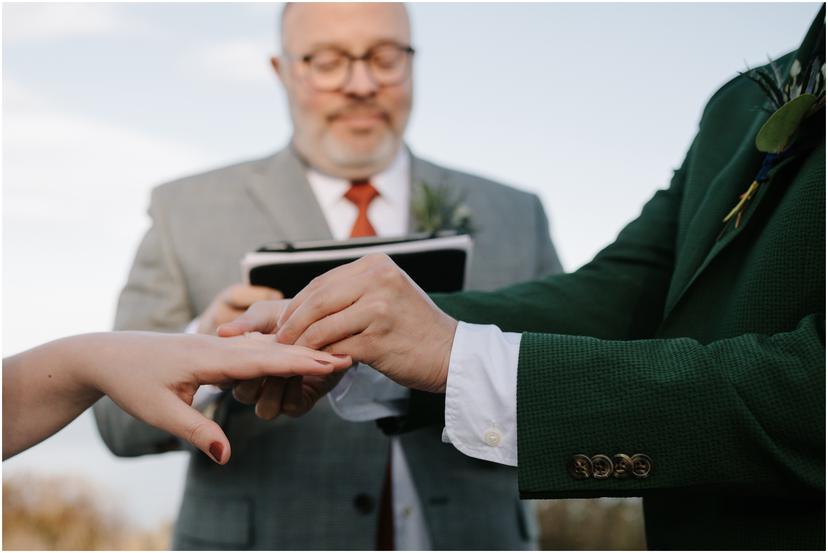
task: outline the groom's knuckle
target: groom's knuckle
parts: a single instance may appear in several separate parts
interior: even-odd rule
[[[380,321],[384,321],[391,311],[389,303],[383,299],[374,302],[373,310],[375,315]]]
[[[324,283],[326,279],[326,275],[322,274],[315,277],[311,280],[305,288],[306,290],[310,290],[315,289]]]
[[[309,312],[314,314],[319,312],[323,309],[324,305],[324,299],[321,294],[316,293],[310,296],[306,302],[307,308]]]
[[[373,267],[380,265],[383,263],[384,254],[378,253],[373,253],[368,255],[363,258],[363,263]]]
[[[393,285],[396,283],[398,276],[395,266],[383,265],[376,268],[375,273],[377,279],[384,285]]]
[[[322,333],[318,325],[312,325],[306,330],[300,338],[303,346],[313,349],[317,349],[318,347],[322,345],[320,342],[322,338]]]

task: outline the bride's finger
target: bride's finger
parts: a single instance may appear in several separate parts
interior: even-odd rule
[[[231,450],[229,442],[225,434],[217,423],[209,419],[182,401],[179,397],[172,393],[162,401],[158,412],[154,418],[156,426],[171,433],[188,442],[202,451],[217,463],[221,465],[225,464],[230,460]]]

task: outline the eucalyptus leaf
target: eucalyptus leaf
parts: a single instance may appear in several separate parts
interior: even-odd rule
[[[803,94],[786,103],[775,112],[762,127],[756,137],[756,145],[759,151],[769,153],[778,153],[782,152],[806,115],[817,100],[816,96],[809,94]]]

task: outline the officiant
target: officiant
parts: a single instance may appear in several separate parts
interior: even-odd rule
[[[415,156],[403,141],[413,102],[413,65],[416,58],[407,10],[402,4],[295,4],[288,4],[281,16],[281,54],[270,61],[284,88],[293,125],[291,143],[272,156],[210,171],[160,186],[153,191],[149,211],[153,224],[141,243],[118,305],[115,329],[214,332],[217,325],[233,319],[255,300],[279,297],[279,291],[240,285],[240,259],[266,242],[403,235],[422,228],[423,222],[410,214],[421,184],[462,200],[476,230],[468,288],[485,291],[561,271],[544,209],[536,196],[481,177],[443,167]],[[472,459],[440,443],[438,427],[391,439],[376,432],[373,423],[347,424],[324,407],[301,419],[263,420],[226,393],[203,407],[221,423],[235,451],[232,461],[218,472],[201,454],[192,457],[172,545],[179,549],[531,549],[537,546],[534,516],[518,499],[516,470]],[[94,408],[99,430],[108,447],[120,457],[153,454],[180,448],[181,442],[128,416],[106,398]],[[284,386],[277,380],[239,390],[240,399],[254,402],[262,396],[279,405],[301,390],[295,380]],[[258,410],[263,419],[272,418],[278,410]]]

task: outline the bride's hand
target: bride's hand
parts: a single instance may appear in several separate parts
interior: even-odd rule
[[[218,338],[210,336],[139,333],[115,333],[101,344],[103,353],[98,359],[118,359],[118,363],[108,362],[94,363],[88,366],[86,373],[94,386],[111,397],[122,408],[148,423],[165,430],[191,443],[222,465],[230,458],[230,444],[219,426],[191,407],[193,397],[200,384],[220,385],[267,376],[324,376],[351,366],[351,359],[296,346],[286,346],[275,343],[274,338],[256,333],[232,338]]]

